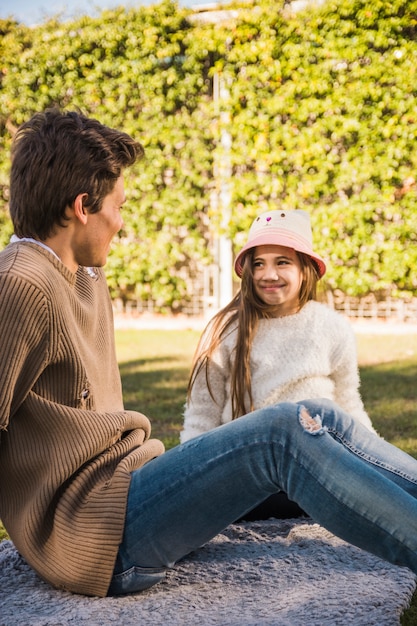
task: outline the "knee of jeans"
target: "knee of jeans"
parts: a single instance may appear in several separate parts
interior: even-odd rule
[[[327,430],[326,426],[323,426],[321,416],[317,414],[313,416],[311,416],[307,409],[303,406],[300,406],[299,415],[299,421],[303,429],[308,433],[314,436],[324,434]]]
[[[113,575],[107,595],[117,595],[128,594],[142,591],[158,583],[166,577],[166,568],[149,568],[137,566],[134,566],[124,571]]]
[[[324,426],[328,432],[345,433],[350,428],[355,425],[356,421],[339,406],[332,401],[327,399],[319,398],[321,399],[309,400],[304,400],[297,403],[303,407],[312,415],[319,415]]]

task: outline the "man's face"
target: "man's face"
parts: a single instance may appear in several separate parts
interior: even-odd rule
[[[121,214],[121,209],[126,199],[124,188],[124,177],[120,176],[111,192],[104,198],[101,210],[96,213],[89,213],[87,222],[84,227],[82,232],[82,236],[78,241],[77,249],[74,252],[78,264],[83,266],[100,267],[105,265],[113,238],[116,234],[123,226],[123,220]]]

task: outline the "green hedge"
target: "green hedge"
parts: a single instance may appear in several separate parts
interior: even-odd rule
[[[417,294],[416,150],[417,116],[417,0],[333,0],[301,12],[292,12],[284,1],[227,3],[222,21],[204,23],[194,12],[169,1],[137,9],[104,10],[97,18],[83,17],[66,23],[54,18],[32,29],[9,20],[0,21],[0,247],[7,243],[11,230],[7,209],[10,140],[15,128],[34,112],[56,103],[65,108],[78,107],[108,124],[122,128],[143,142],[147,157],[130,172],[126,182],[129,200],[125,213],[126,228],[111,253],[106,271],[113,297],[155,299],[161,309],[179,310],[187,297],[189,278],[199,274],[202,265],[210,262],[211,241],[224,232],[239,246],[244,232],[258,211],[277,207],[305,209],[311,214],[317,250],[330,261],[325,285],[359,297],[370,292],[408,297]],[[225,225],[221,207],[212,202],[229,170],[231,206]],[[212,91],[219,78],[223,89],[220,99]],[[229,147],[222,139],[232,139]]]

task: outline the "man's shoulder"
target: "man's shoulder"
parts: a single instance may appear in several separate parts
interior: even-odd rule
[[[71,283],[75,283],[75,275],[67,268],[62,263],[52,252],[36,244],[24,242],[26,243],[11,243],[0,252],[0,273],[13,275],[29,282],[33,281],[36,284],[41,284],[43,278],[47,281],[54,281],[60,273]]]
[[[0,251],[0,265],[1,269],[17,263],[25,264],[26,263],[32,263],[38,257],[37,250],[37,246],[34,244],[24,244],[15,242],[17,243],[9,243],[4,249]]]
[[[13,274],[11,275],[26,277],[28,280],[35,279],[44,271],[44,267],[48,267],[43,262],[41,257],[36,252],[31,245],[10,244],[0,252],[0,274]]]
[[[14,263],[18,249],[17,246],[10,244],[3,248],[0,252],[0,269],[3,270],[9,268]]]
[[[46,257],[31,246],[18,244],[16,245],[10,244],[0,252],[0,289],[4,296],[8,293],[8,299],[12,299],[16,302],[20,300],[40,303],[51,298],[52,293],[63,294],[63,280],[57,280],[58,275],[57,270],[54,266]]]

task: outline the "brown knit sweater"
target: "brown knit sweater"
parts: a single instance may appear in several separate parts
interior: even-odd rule
[[[0,253],[0,334],[2,341],[0,374],[0,517],[18,550],[39,575],[56,587],[84,594],[104,596],[107,592],[123,531],[130,472],[163,452],[163,443],[149,438],[151,424],[143,414],[123,409],[120,377],[115,354],[112,310],[104,273],[99,269],[95,279],[82,267],[74,276],[53,254],[34,243],[20,242],[11,244]]]

